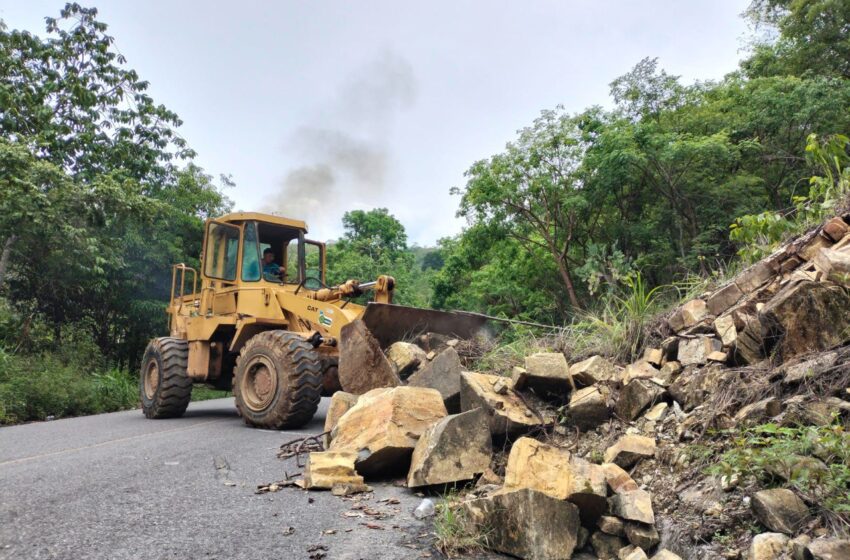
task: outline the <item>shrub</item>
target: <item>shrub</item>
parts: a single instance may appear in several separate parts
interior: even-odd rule
[[[138,404],[138,386],[134,376],[120,370],[89,373],[73,365],[68,365],[54,355],[47,353],[35,355],[18,355],[0,351],[0,423],[7,424],[46,419],[51,416],[55,418],[115,411],[132,408]]]
[[[768,485],[786,485],[798,492],[808,503],[818,505],[829,519],[846,528],[850,527],[850,436],[842,425],[836,421],[833,425],[823,426],[783,427],[772,423],[731,432],[732,447],[720,456],[719,462],[706,469],[709,474],[730,476],[749,477]],[[826,468],[820,467],[810,458],[815,458],[824,463]]]

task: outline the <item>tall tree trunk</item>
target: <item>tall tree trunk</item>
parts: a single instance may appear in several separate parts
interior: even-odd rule
[[[2,253],[0,253],[0,289],[3,286],[11,253],[12,247],[19,237],[15,233],[7,237],[3,245]]]
[[[568,293],[570,302],[573,308],[577,309],[581,308],[577,297],[572,279],[564,258],[562,258],[558,255],[553,255],[556,259],[561,276]]]

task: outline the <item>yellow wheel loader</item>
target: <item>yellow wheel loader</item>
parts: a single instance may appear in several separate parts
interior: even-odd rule
[[[303,221],[256,213],[233,213],[207,221],[199,271],[182,264],[173,265],[171,295],[168,308],[170,336],[152,340],[146,349],[141,365],[140,392],[143,411],[147,418],[168,418],[182,416],[190,401],[192,386],[196,383],[233,391],[237,407],[248,425],[274,429],[297,428],[311,421],[322,395],[328,395],[340,388],[337,375],[343,327],[360,319],[383,348],[404,337],[427,331],[468,338],[480,329],[486,318],[472,313],[450,313],[392,305],[395,280],[387,275],[365,283],[352,279],[336,286],[326,286],[324,244],[306,239],[307,227]],[[351,301],[366,292],[373,293],[373,301],[364,306]]]

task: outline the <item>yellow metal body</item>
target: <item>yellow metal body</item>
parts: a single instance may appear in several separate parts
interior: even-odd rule
[[[305,338],[321,335],[321,354],[334,356],[341,328],[362,315],[366,308],[346,300],[361,293],[359,282],[353,281],[334,287],[319,287],[315,279],[325,281],[325,244],[305,240],[306,224],[301,221],[258,213],[233,213],[206,222],[200,271],[181,264],[174,265],[170,303],[167,309],[171,336],[189,341],[189,375],[196,381],[212,381],[229,374],[225,356],[238,353],[247,340],[259,332],[271,329],[282,329],[303,334]],[[271,248],[282,263],[284,280],[270,279],[262,271],[261,255],[263,247]],[[383,276],[368,286],[375,291],[375,301],[391,303],[394,280],[390,277]],[[312,274],[308,276],[306,251],[314,249]],[[312,284],[305,280],[312,276]]]

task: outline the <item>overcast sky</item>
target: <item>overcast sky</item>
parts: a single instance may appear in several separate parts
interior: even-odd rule
[[[426,245],[459,231],[464,223],[455,216],[459,199],[448,194],[451,187],[464,185],[463,173],[473,162],[498,152],[542,110],[562,103],[570,112],[609,102],[608,84],[644,57],[658,57],[661,67],[687,81],[720,78],[735,67],[741,57],[748,26],[740,17],[750,0],[692,0],[432,1],[428,2],[320,1],[103,0],[95,3],[119,50],[150,85],[153,98],[178,113],[184,121],[181,133],[198,153],[197,162],[212,174],[231,174],[237,186],[227,191],[237,209],[270,211],[307,220],[313,238],[325,240],[339,236],[343,211],[386,206],[406,227],[411,241]],[[44,15],[57,15],[65,0],[0,0],[0,16],[9,27],[44,33]]]

